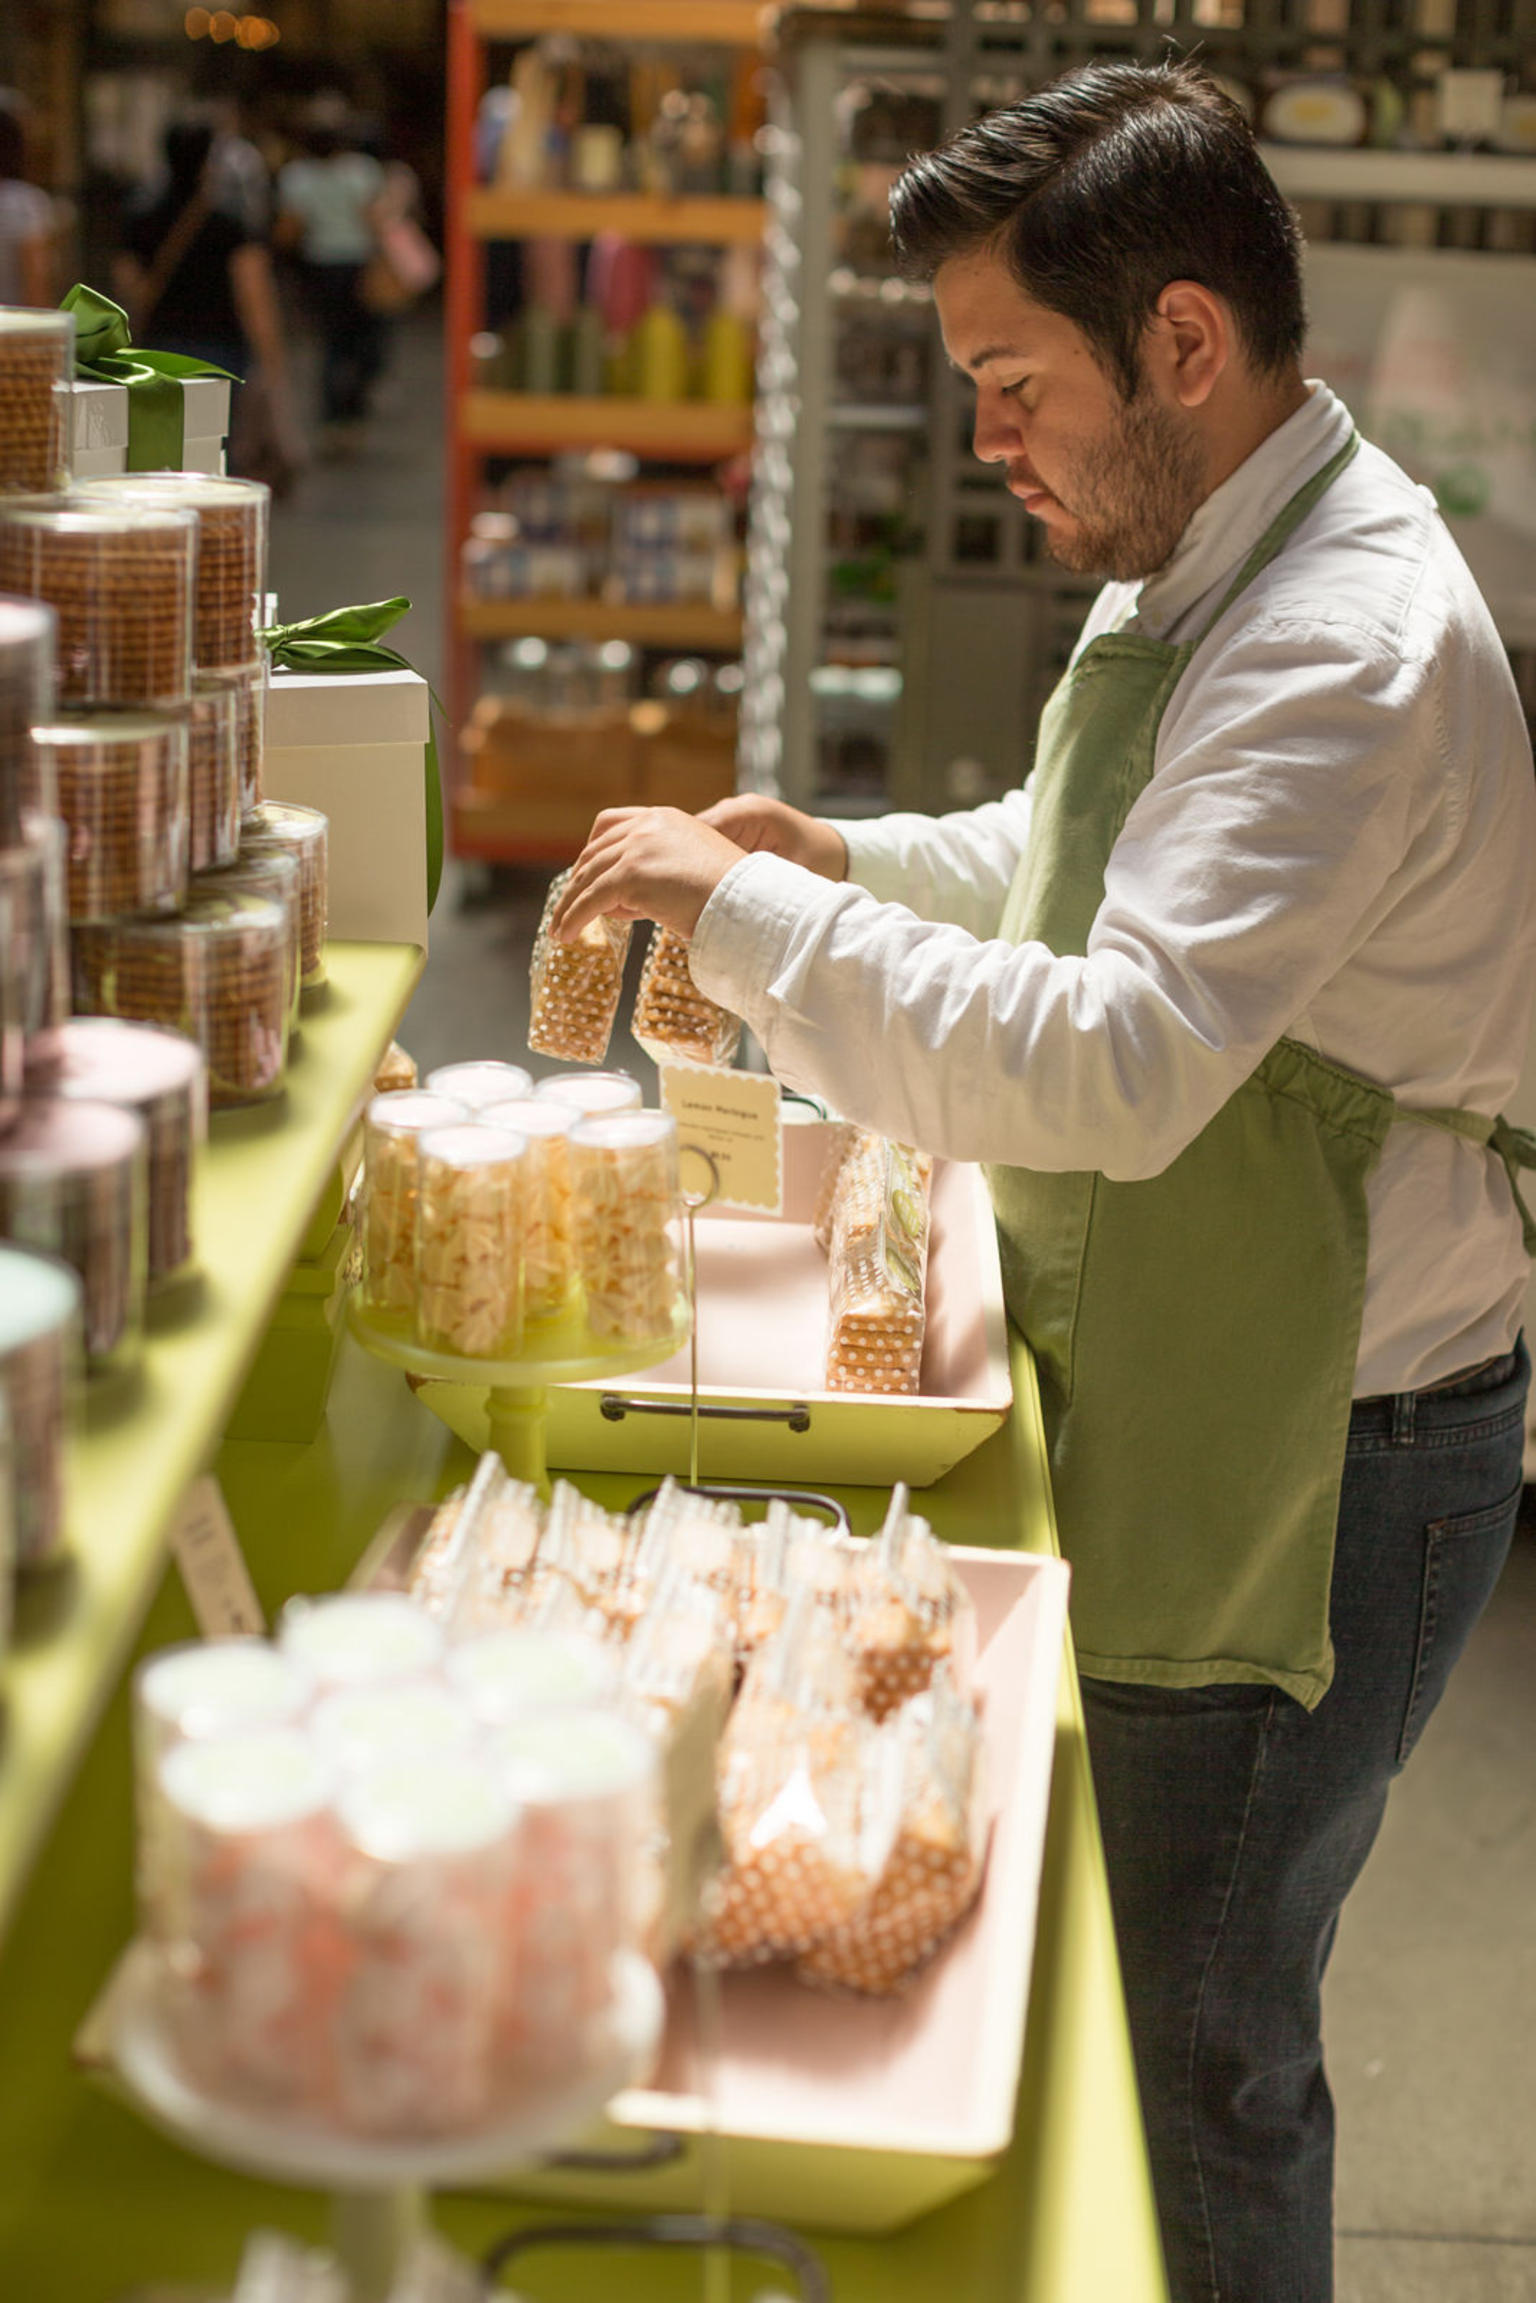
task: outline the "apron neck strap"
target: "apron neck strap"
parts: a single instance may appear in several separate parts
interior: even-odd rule
[[[1354,429],[1344,447],[1290,498],[1239,569],[1230,587],[1192,645],[1200,645],[1252,581],[1279,554],[1284,545],[1358,451],[1361,439]]]

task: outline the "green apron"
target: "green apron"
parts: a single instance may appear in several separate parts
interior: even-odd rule
[[[1072,1613],[1079,1665],[1088,1675],[1181,1687],[1224,1681],[1272,1682],[1311,1708],[1332,1678],[1329,1602],[1334,1533],[1361,1326],[1368,1248],[1367,1181],[1394,1120],[1424,1121],[1493,1145],[1509,1170],[1536,1163],[1536,1145],[1520,1131],[1476,1113],[1399,1112],[1391,1094],[1285,1038],[1162,1175],[1124,1184],[1093,1173],[991,1168],[1008,1307],[1038,1361],[1062,1546],[1073,1567]],[[1151,778],[1159,723],[1195,649],[1305,518],[1359,446],[1354,438],[1278,515],[1200,634],[1179,647],[1127,632],[1093,640],[1063,679],[1042,714],[1029,844],[1006,903],[1000,934],[1081,957],[1102,901],[1106,863],[1132,804]],[[1536,1237],[1522,1203],[1528,1251]]]

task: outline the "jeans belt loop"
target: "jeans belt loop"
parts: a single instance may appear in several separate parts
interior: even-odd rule
[[[1416,1396],[1413,1392],[1400,1392],[1392,1397],[1391,1443],[1395,1446],[1412,1446],[1415,1434]]]

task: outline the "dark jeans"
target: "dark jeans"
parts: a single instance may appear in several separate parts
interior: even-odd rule
[[[1530,1366],[1522,1341],[1514,1353],[1450,1387],[1355,1403],[1342,1488],[1331,1595],[1335,1677],[1312,1713],[1272,1686],[1228,1684],[1178,1691],[1088,1679],[1082,1689],[1135,2054],[1173,2303],[1327,2303],[1331,2297],[1334,2119],[1320,2043],[1320,1987],[1342,1904],[1374,1843],[1391,1781],[1409,1756],[1503,1568],[1520,1502],[1524,1404]]]
[[[368,395],[383,368],[386,322],[363,303],[358,291],[363,267],[349,264],[305,264],[304,273],[321,344],[321,420],[327,424],[359,421],[367,415]]]

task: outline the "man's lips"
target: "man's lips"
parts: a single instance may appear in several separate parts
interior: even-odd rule
[[[1058,501],[1052,494],[1035,480],[1009,474],[1007,482],[1008,490],[1023,504],[1027,512],[1037,513],[1045,507]]]

